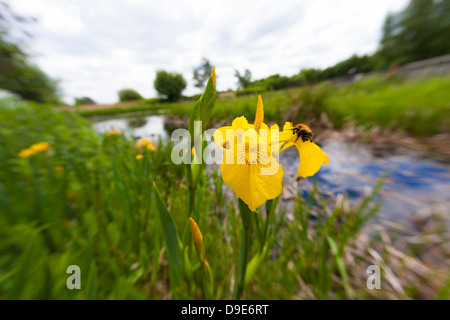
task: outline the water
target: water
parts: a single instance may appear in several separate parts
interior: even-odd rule
[[[160,138],[163,140],[169,139],[166,130],[164,129],[165,119],[164,115],[154,115],[150,116],[137,118],[118,118],[98,120],[94,122],[94,128],[99,132],[103,133],[108,131],[112,129],[122,130],[126,135],[137,138],[151,138],[156,141]]]
[[[347,194],[350,200],[356,201],[375,186],[383,174],[388,176],[381,191],[376,200],[382,202],[382,207],[379,214],[380,217],[398,221],[434,204],[438,203],[450,208],[450,165],[431,159],[399,154],[390,151],[383,154],[372,152],[369,146],[357,143],[351,143],[339,141],[327,141],[322,144],[322,150],[329,155],[330,162],[329,166],[323,165],[316,176],[301,181],[305,196],[312,190],[312,184],[316,182],[321,190],[334,194]],[[285,171],[297,172],[299,157],[296,148],[290,148],[280,156],[280,161]]]
[[[320,189],[324,192],[330,194],[346,194],[351,201],[356,201],[362,197],[366,191],[374,187],[384,173],[388,176],[383,188],[375,200],[383,203],[379,216],[398,221],[434,204],[440,204],[450,208],[450,164],[441,163],[432,159],[424,158],[397,153],[391,151],[380,154],[379,149],[375,154],[368,145],[338,141],[325,141],[320,147],[329,155],[330,163],[329,167],[324,165],[315,176],[301,181],[299,186],[294,182],[299,162],[299,157],[296,148],[291,148],[287,150],[279,157],[285,173],[285,182],[300,188],[303,195],[307,195],[312,189],[313,183],[317,182]],[[169,139],[169,135],[166,131],[165,117],[161,115],[156,115],[139,118],[97,120],[93,126],[100,132],[105,132],[112,129],[118,129],[133,137],[147,137],[155,140],[162,139]]]

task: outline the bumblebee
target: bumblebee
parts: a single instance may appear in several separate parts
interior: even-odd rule
[[[292,129],[294,134],[298,136],[297,137],[295,141],[296,143],[298,139],[301,138],[303,142],[310,141],[312,142],[313,136],[313,134],[311,130],[307,125],[302,124],[298,124]]]

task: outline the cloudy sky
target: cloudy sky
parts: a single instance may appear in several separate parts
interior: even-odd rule
[[[183,94],[188,95],[199,93],[192,80],[193,69],[200,64],[202,57],[208,58],[216,67],[218,90],[236,89],[235,70],[250,69],[255,80],[277,73],[289,76],[297,73],[303,68],[325,68],[354,54],[374,53],[381,36],[381,27],[387,13],[402,10],[409,0],[258,0],[235,0],[216,1],[176,0],[6,0],[16,12],[37,17],[40,22],[33,28],[34,38],[29,45],[34,61],[52,77],[60,80],[64,100],[68,103],[73,103],[73,97],[88,96],[100,103],[113,103],[117,101],[117,91],[123,88],[134,88],[145,97],[156,97],[153,85],[156,70],[161,69],[182,73],[189,85]]]

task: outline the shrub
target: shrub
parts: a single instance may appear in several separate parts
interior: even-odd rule
[[[132,89],[123,89],[118,92],[119,100],[121,102],[123,102],[137,100],[143,99],[141,95],[136,91]]]
[[[74,98],[75,102],[75,106],[78,106],[88,104],[96,104],[96,102],[92,99],[89,97],[82,97],[78,98]]]

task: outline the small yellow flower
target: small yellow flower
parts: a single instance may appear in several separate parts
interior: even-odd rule
[[[143,158],[144,156],[142,154],[138,154],[137,156],[136,154],[136,160],[139,160]]]
[[[113,129],[107,132],[106,133],[107,136],[116,135],[120,135],[122,132],[122,130],[119,130]]]
[[[32,148],[25,148],[27,149],[23,149],[18,153],[20,154],[18,154],[20,158],[26,158],[35,154],[36,154],[36,151],[31,149]]]
[[[33,144],[30,148],[30,149],[35,151],[36,152],[45,152],[50,150],[51,149],[50,145],[46,142],[38,142],[40,143]]]
[[[190,227],[197,255],[200,262],[203,263],[205,262],[205,255],[203,243],[203,238],[201,232],[196,223],[191,217],[190,219]]]
[[[56,166],[55,169],[56,172],[62,172],[64,168],[62,167],[64,166]]]
[[[50,150],[51,149],[50,145],[46,142],[40,142],[35,144],[34,144],[28,148],[24,149],[21,150],[18,155],[21,158],[26,158],[36,154],[40,152],[45,152]]]
[[[146,138],[140,138],[136,143],[135,148],[141,150],[141,152],[144,148],[150,151],[155,151],[155,147],[153,144],[153,143],[152,139]]]

